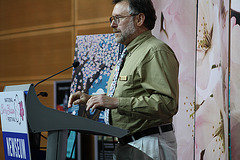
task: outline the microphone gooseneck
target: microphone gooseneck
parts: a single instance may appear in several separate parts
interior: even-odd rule
[[[47,79],[44,79],[35,84],[34,87],[35,87],[39,84],[57,75],[73,67],[75,68],[79,66],[80,63],[77,61],[76,61],[72,64],[73,65],[69,67],[51,76],[46,78]]]

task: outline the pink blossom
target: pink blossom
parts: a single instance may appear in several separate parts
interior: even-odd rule
[[[22,101],[19,102],[20,112],[20,116],[22,119],[23,121],[24,119],[24,112],[23,105]]]
[[[232,16],[231,23],[231,27],[232,25],[231,32],[231,45],[230,74],[230,95],[231,95],[230,99],[230,103],[231,111],[230,110],[231,118],[231,125],[230,123],[231,129],[231,141],[232,159],[235,160],[239,159],[240,155],[240,151],[239,153],[240,147],[239,139],[240,127],[240,97],[239,99],[240,91],[240,76],[239,72],[240,68],[240,53],[239,55],[240,47],[239,43],[240,31],[240,27],[236,22],[236,18]]]

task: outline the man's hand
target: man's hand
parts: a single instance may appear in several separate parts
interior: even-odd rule
[[[91,107],[93,111],[94,110],[97,109],[95,108],[101,109],[105,108],[114,109],[118,107],[118,99],[116,98],[110,97],[103,94],[101,95],[92,96],[89,100],[88,100],[86,105],[87,105],[86,111],[89,111]]]
[[[91,96],[82,92],[79,91],[75,93],[71,95],[70,95],[68,103],[68,108],[72,107],[72,104],[76,105],[77,104],[86,104],[87,102],[91,97]]]

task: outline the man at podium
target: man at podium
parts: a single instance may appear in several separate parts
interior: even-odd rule
[[[110,23],[114,33],[117,42],[126,45],[109,79],[107,95],[101,95],[91,96],[81,92],[76,92],[70,96],[68,107],[70,107],[74,104],[85,104],[87,112],[90,109],[105,109],[105,123],[130,131],[130,135],[118,139],[119,142],[114,152],[114,159],[125,160],[130,159],[134,160],[149,159],[177,159],[177,146],[172,123],[172,117],[177,113],[178,107],[178,62],[173,52],[169,46],[154,37],[150,32],[154,27],[156,19],[155,10],[151,0],[112,0],[115,5],[110,18]]]

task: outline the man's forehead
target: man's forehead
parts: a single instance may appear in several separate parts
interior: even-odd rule
[[[128,13],[129,8],[129,4],[128,1],[122,1],[118,3],[114,6],[114,8],[112,14],[113,15],[119,15],[128,14],[129,12]]]

